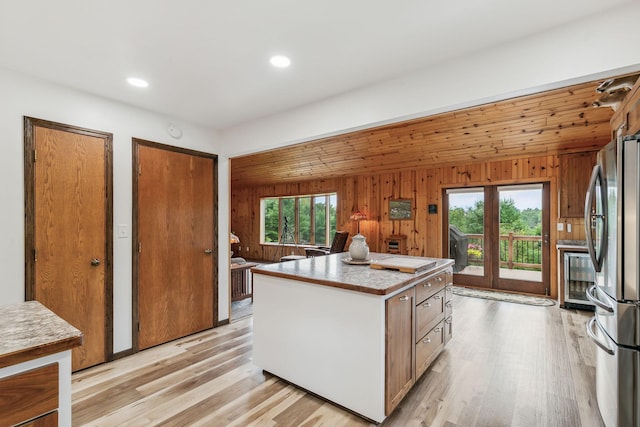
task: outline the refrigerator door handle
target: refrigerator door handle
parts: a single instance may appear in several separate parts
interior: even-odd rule
[[[615,351],[611,348],[605,344],[600,341],[598,337],[596,332],[594,332],[594,324],[600,331],[606,337],[606,333],[601,326],[597,321],[595,315],[587,322],[586,327],[587,333],[597,346],[610,355],[615,355]]]
[[[586,291],[586,295],[588,300],[590,301],[598,307],[610,313],[614,313],[614,307],[611,306],[599,299],[597,295],[598,291],[597,285],[591,285]]]
[[[604,182],[602,169],[600,165],[595,165],[593,169],[587,190],[585,201],[585,206],[584,217],[586,236],[586,244],[588,251],[596,272],[601,272],[603,265],[607,228],[606,227],[607,222],[605,216],[607,211],[606,202],[606,197],[601,197],[602,208],[603,213],[596,213],[594,208],[592,212],[593,201],[596,196],[596,187],[599,182],[602,190]],[[595,243],[592,234],[592,229],[596,228],[597,219],[602,219],[603,223],[603,232],[599,244],[600,244],[599,253],[596,252]]]

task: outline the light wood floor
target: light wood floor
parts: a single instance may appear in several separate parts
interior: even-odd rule
[[[586,335],[585,325],[590,313],[551,307],[539,307],[454,296],[454,338],[383,426],[546,426],[602,426],[594,391],[594,346]],[[344,410],[263,373],[251,360],[252,318],[246,318],[236,322],[74,374],[72,392],[74,425],[117,426],[367,426],[368,422]]]

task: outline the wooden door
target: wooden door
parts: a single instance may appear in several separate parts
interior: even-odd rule
[[[105,362],[112,352],[110,319],[112,310],[112,281],[111,258],[112,254],[111,171],[111,134],[98,132],[29,118],[25,118],[26,249],[26,299],[39,301],[83,333],[83,346],[72,350],[72,367],[74,371]]]
[[[137,337],[138,349],[144,349],[209,328],[214,327],[214,298],[216,294],[215,277],[217,258],[214,229],[216,220],[214,183],[215,177],[215,157],[134,140],[134,150],[137,154],[137,194],[135,231],[137,238],[137,318],[138,326]]]

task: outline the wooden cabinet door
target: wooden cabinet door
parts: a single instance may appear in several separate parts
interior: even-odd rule
[[[111,134],[29,118],[25,118],[26,242],[26,294],[28,300],[37,300],[83,333],[83,345],[72,350],[72,370],[77,371],[106,361],[112,349],[110,323],[112,304],[112,268],[111,264],[112,242]]]
[[[584,218],[584,206],[587,188],[592,169],[596,162],[596,151],[592,152],[580,153],[561,155],[560,158],[560,218]]]
[[[136,236],[138,245],[137,262],[137,281],[138,349],[143,349],[176,339],[214,326],[214,270],[217,263],[214,234],[214,205],[215,201],[214,192],[215,167],[213,158],[170,149],[156,145],[138,145],[137,210]]]
[[[414,321],[415,287],[388,299],[386,303],[386,318],[385,355],[386,359],[385,376],[385,413],[389,415],[414,384]]]

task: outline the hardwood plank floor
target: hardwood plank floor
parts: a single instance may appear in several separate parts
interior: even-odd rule
[[[454,295],[454,339],[382,426],[570,426],[603,427],[595,397],[595,347],[586,335],[585,324],[591,313],[492,301]],[[334,405],[263,372],[251,362],[252,318],[250,317],[74,374],[72,381],[73,426],[368,426],[372,424]]]

